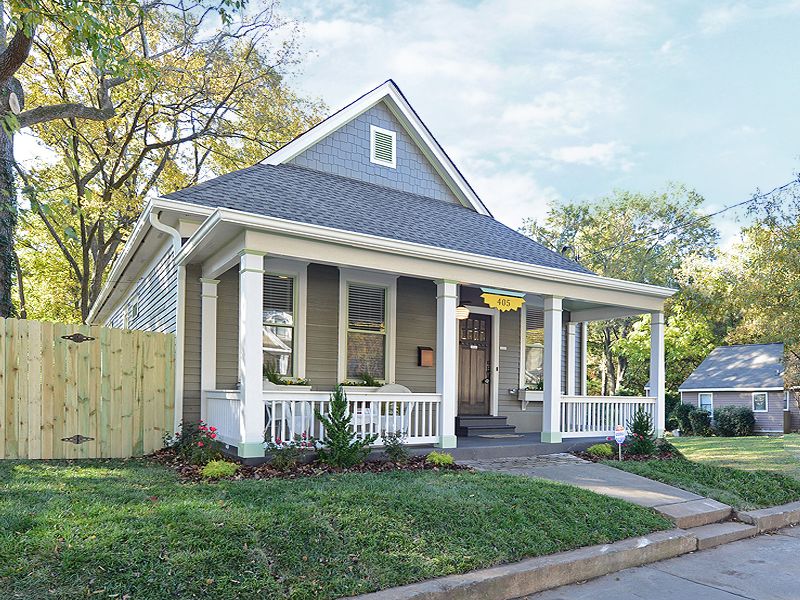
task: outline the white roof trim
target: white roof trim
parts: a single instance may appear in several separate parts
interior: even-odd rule
[[[720,392],[761,392],[780,391],[784,391],[784,387],[759,387],[750,386],[746,387],[724,388],[679,388],[679,392],[700,392],[704,393],[711,392],[709,393]]]
[[[269,165],[277,165],[286,163],[330,134],[382,101],[387,99],[389,107],[417,144],[462,203],[472,208],[482,215],[493,216],[416,113],[397,86],[392,80],[388,80],[297,137],[269,156],[263,162]]]

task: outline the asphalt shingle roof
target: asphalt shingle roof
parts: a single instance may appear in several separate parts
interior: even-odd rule
[[[771,343],[769,344],[760,344],[725,346],[715,348],[678,389],[681,390],[702,389],[751,388],[749,389],[780,388],[784,386],[783,376],[784,372],[784,343]]]
[[[293,165],[259,165],[221,176],[165,196],[173,199],[205,206],[229,208],[255,214],[442,248],[582,273],[591,273],[587,269],[489,217],[447,202]]]

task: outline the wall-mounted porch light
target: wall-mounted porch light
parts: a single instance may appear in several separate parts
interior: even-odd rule
[[[468,307],[462,304],[457,307],[455,311],[457,321],[458,320],[464,320],[469,317],[470,311]]]

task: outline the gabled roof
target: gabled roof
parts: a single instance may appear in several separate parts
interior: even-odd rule
[[[489,216],[446,202],[294,165],[255,165],[170,194],[167,198],[214,208],[222,207],[254,214],[442,248],[582,273],[591,273],[587,269],[506,226]]]
[[[768,344],[758,344],[723,346],[715,348],[678,389],[682,391],[697,390],[706,390],[710,391],[734,389],[750,390],[767,389],[784,389],[784,343],[770,343]]]
[[[395,82],[389,79],[298,136],[265,159],[263,163],[269,165],[285,164],[330,134],[380,102],[385,102],[395,116],[451,190],[462,203],[482,214],[491,216],[490,212],[410,104]]]

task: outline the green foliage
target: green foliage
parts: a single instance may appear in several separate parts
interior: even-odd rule
[[[714,410],[714,420],[717,432],[720,436],[727,437],[742,437],[752,435],[754,431],[756,422],[754,412],[750,407],[742,406],[726,406]]]
[[[367,372],[362,372],[356,380],[349,380],[341,383],[341,385],[346,386],[369,387],[381,387],[383,384]]]
[[[301,434],[295,435],[295,439],[285,441],[278,439],[274,442],[268,439],[265,445],[265,449],[270,458],[270,465],[277,470],[282,471],[288,471],[295,468],[304,461],[304,457],[314,453],[316,450],[316,442],[314,438],[309,436],[304,432]]]
[[[635,414],[627,423],[628,437],[624,449],[627,454],[642,456],[646,456],[653,455],[656,451],[656,446],[653,437],[653,424],[652,419],[649,413],[645,411],[643,407],[639,407]]]
[[[679,404],[673,409],[673,414],[677,422],[682,435],[685,436],[693,434],[693,428],[691,418],[691,414],[699,409],[695,405],[689,404]]]
[[[342,386],[338,386],[331,395],[327,415],[323,415],[317,408],[316,415],[325,428],[324,446],[319,449],[319,458],[324,462],[333,466],[346,468],[364,461],[370,451],[369,446],[377,439],[376,435],[366,434],[361,437],[358,436],[351,425],[352,416],[347,398]]]
[[[217,479],[231,477],[235,475],[239,468],[239,465],[235,463],[223,460],[211,460],[201,469],[201,477],[208,479]]]
[[[602,458],[611,458],[614,454],[614,450],[610,443],[600,443],[587,447],[586,452],[591,455]]]
[[[426,462],[436,467],[446,467],[453,466],[455,463],[453,456],[449,453],[437,451],[431,451],[426,457]]]
[[[713,434],[711,419],[711,413],[705,410],[698,409],[689,413],[689,419],[692,433],[695,435],[704,436],[709,436]]]
[[[408,447],[405,444],[405,432],[400,431],[390,432],[388,431],[383,433],[384,452],[389,460],[396,463],[402,463],[407,462],[409,455]]]
[[[217,440],[216,428],[208,425],[202,420],[198,422],[190,421],[181,421],[180,430],[171,440],[166,440],[166,445],[174,449],[177,455],[190,463],[198,465],[204,465],[210,461],[221,457],[221,445]]]

